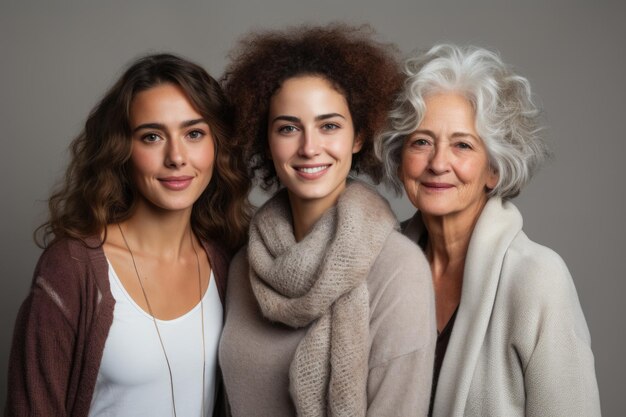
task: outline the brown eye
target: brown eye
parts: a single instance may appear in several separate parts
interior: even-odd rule
[[[142,141],[146,143],[155,143],[161,140],[160,136],[154,133],[150,133],[143,135],[141,138]]]
[[[202,138],[204,136],[204,132],[203,132],[199,130],[194,130],[190,132],[189,133],[188,135],[190,139],[192,139],[197,140]]]
[[[278,132],[282,134],[289,134],[297,131],[297,129],[295,126],[291,125],[285,125],[280,127],[279,126]]]
[[[429,141],[425,139],[421,138],[414,138],[416,139],[412,139],[411,144],[410,142],[411,146],[422,147],[420,146],[425,146],[429,145]]]
[[[325,130],[335,130],[340,128],[340,126],[334,123],[327,123],[323,125],[322,124],[322,129]]]

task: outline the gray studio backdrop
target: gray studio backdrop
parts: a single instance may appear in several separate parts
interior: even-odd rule
[[[529,78],[545,112],[546,132],[556,156],[515,201],[524,215],[526,232],[531,238],[556,250],[564,258],[573,275],[592,336],[603,411],[606,416],[623,415],[623,405],[626,343],[623,333],[626,309],[623,265],[625,223],[624,180],[626,100],[624,74],[626,63],[626,14],[622,2],[584,1],[521,2],[471,1],[424,3],[415,0],[309,1],[298,4],[290,0],[242,1],[164,1],[146,0],[94,2],[39,2],[0,0],[0,136],[2,140],[0,172],[2,196],[0,268],[0,407],[5,403],[8,355],[16,312],[29,287],[32,271],[40,251],[32,242],[31,231],[44,219],[45,201],[52,186],[62,175],[68,143],[79,131],[88,112],[130,59],[149,52],[171,51],[203,64],[215,77],[221,75],[227,61],[227,53],[241,34],[253,28],[272,28],[307,22],[322,23],[334,20],[373,24],[384,41],[395,42],[404,53],[442,41],[476,44],[498,50],[505,60]],[[413,214],[410,205],[398,198],[391,201],[401,219]]]

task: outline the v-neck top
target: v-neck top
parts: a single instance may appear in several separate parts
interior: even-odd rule
[[[89,415],[90,417],[116,415],[151,416],[171,417],[173,406],[171,390],[173,386],[177,415],[190,416],[199,416],[203,397],[205,408],[203,417],[211,416],[214,407],[217,360],[217,351],[222,325],[222,307],[212,272],[208,286],[202,297],[202,307],[199,302],[191,309],[177,318],[169,320],[154,319],[134,301],[109,262],[109,276],[111,292],[116,302],[113,320],[104,348]],[[167,360],[171,368],[171,383],[168,369]],[[158,327],[158,335],[155,326],[155,320]]]

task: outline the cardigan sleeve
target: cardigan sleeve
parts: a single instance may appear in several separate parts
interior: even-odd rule
[[[527,306],[517,314],[520,321],[526,329],[533,329],[533,334],[527,334],[522,341],[521,329],[516,342],[522,360],[526,398],[526,416],[531,417],[539,416],[588,417],[600,416],[600,405],[589,333],[572,279],[566,266],[560,257],[549,249],[537,245],[531,257],[525,259],[523,280],[518,280],[520,285],[515,296],[520,304]]]
[[[8,391],[5,412],[5,417],[38,416],[67,416],[68,388],[74,355],[76,336],[74,324],[69,314],[72,306],[65,303],[63,296],[63,288],[58,287],[74,277],[65,265],[74,263],[65,257],[65,263],[48,252],[44,252],[36,269],[32,286],[29,294],[19,310],[15,326],[8,371]],[[66,295],[72,291],[66,288]]]
[[[66,416],[66,389],[69,381],[74,343],[74,334],[66,319],[57,306],[44,291],[34,287],[20,309],[16,323],[9,364],[8,391],[5,415],[13,417],[43,415]]]
[[[436,339],[434,300],[431,275],[427,262],[420,249],[403,236],[394,234],[390,238],[370,274],[369,284],[371,303],[370,336],[371,340],[370,363],[368,381],[368,416],[426,416],[428,411],[432,381],[433,362]]]

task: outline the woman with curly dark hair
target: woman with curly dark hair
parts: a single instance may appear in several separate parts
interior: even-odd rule
[[[161,54],[144,57],[131,65],[90,114],[82,133],[71,144],[71,160],[62,186],[49,200],[50,218],[39,230],[44,250],[36,269],[31,290],[20,310],[16,324],[10,363],[8,401],[4,415],[105,416],[149,415],[154,416],[209,416],[214,410],[218,343],[222,325],[222,302],[229,256],[243,243],[249,219],[247,197],[250,184],[231,139],[231,114],[219,84],[197,65],[173,55]]]
[[[309,416],[422,415],[427,414],[435,339],[434,304],[430,272],[422,252],[398,232],[396,220],[387,202],[365,183],[348,178],[350,172],[361,172],[378,181],[381,173],[373,153],[373,137],[384,121],[385,113],[402,81],[391,47],[374,41],[368,29],[334,25],[326,27],[302,27],[284,31],[253,33],[243,39],[224,77],[225,92],[235,110],[235,135],[250,162],[251,170],[266,189],[281,184],[281,188],[252,218],[248,247],[237,254],[231,264],[226,305],[226,320],[219,351],[226,389],[233,415]]]

